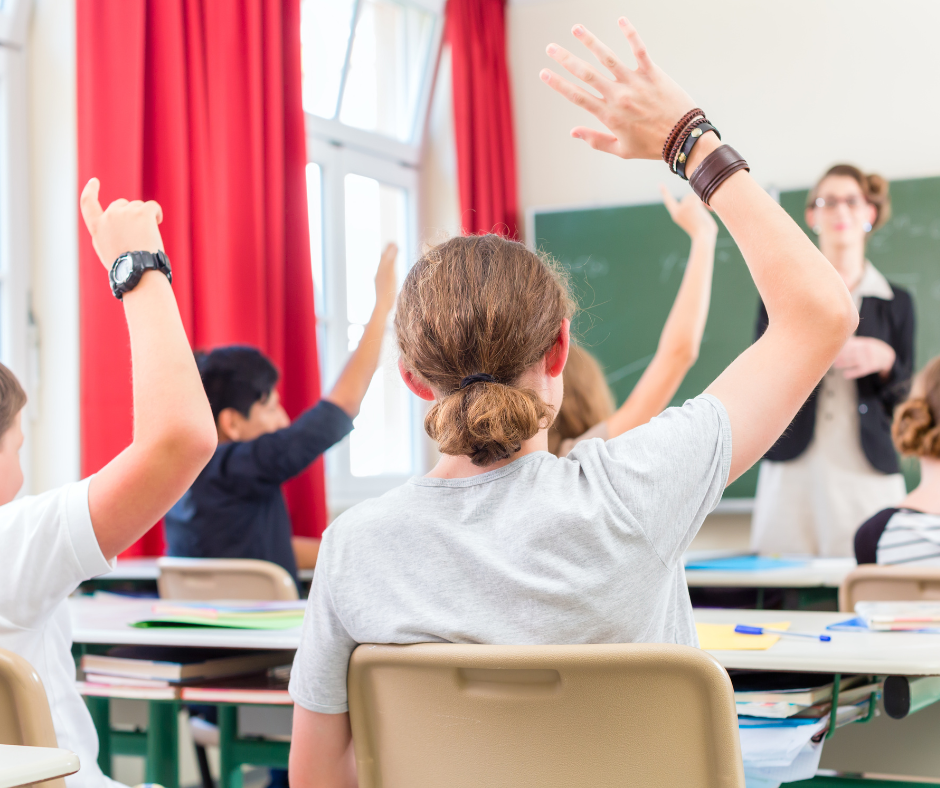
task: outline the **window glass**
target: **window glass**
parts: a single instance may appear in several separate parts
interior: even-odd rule
[[[314,286],[315,309],[318,316],[323,316],[325,302],[323,289],[324,284],[323,237],[322,191],[321,167],[315,163],[308,163],[306,170],[309,230],[310,237],[312,270]]]
[[[399,275],[408,257],[407,240],[407,194],[405,189],[384,184],[375,179],[349,173],[345,178],[345,220],[347,308],[349,351],[357,347],[375,303],[374,278],[382,248],[390,241],[399,246]],[[394,338],[389,326],[384,341],[385,354],[365,396],[350,439],[350,468],[352,475],[360,477],[387,474],[410,474],[413,470],[411,399],[392,362]]]
[[[302,0],[301,11],[301,42],[303,105],[306,112],[326,118],[334,118],[336,113],[355,7],[354,0]]]
[[[430,51],[434,26],[434,16],[426,10],[387,0],[362,0],[351,52],[349,67],[339,118],[342,123],[355,127],[384,134],[406,142],[411,140]]]

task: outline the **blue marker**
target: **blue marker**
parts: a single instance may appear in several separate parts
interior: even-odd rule
[[[831,641],[831,637],[827,635],[819,635],[793,632],[782,630],[767,628],[744,625],[737,625],[733,631],[738,634],[755,635],[771,634],[786,637],[799,637],[815,639],[825,642]]]

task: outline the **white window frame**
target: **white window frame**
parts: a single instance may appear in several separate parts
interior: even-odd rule
[[[348,57],[344,67],[336,118],[328,119],[306,114],[307,161],[320,166],[323,246],[323,308],[318,314],[318,328],[327,340],[320,345],[323,389],[326,393],[338,376],[349,356],[345,264],[345,176],[355,174],[375,179],[383,184],[404,189],[407,196],[407,247],[401,251],[413,263],[417,250],[418,185],[421,148],[443,34],[444,0],[406,0],[410,4],[424,8],[436,15],[428,63],[423,77],[411,139],[407,141],[345,125],[337,119],[349,66]],[[362,500],[380,495],[405,481],[405,475],[352,476],[350,465],[350,443],[348,438],[330,450],[327,457],[329,508],[336,513]],[[424,472],[427,454],[423,429],[424,403],[412,398],[412,454],[416,473]],[[392,332],[389,326],[380,363],[387,364],[394,350]],[[355,1],[351,28],[354,34],[361,6],[360,0]]]
[[[0,359],[17,375],[32,401],[38,395],[34,384],[36,364],[31,348],[35,343],[35,332],[31,330],[30,291],[28,144],[28,121],[26,43],[27,23],[31,0],[5,0],[0,13]],[[25,440],[19,455],[25,478],[21,494],[31,492],[31,420],[38,408],[28,406],[22,424]]]

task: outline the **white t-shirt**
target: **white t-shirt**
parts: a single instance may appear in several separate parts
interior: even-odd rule
[[[72,639],[71,621],[66,599],[81,582],[109,571],[114,567],[102,555],[91,521],[88,504],[89,479],[36,496],[25,497],[0,507],[0,554],[4,568],[0,572],[0,647],[17,653],[32,665],[42,680],[49,702],[59,747],[77,753],[81,764],[80,772],[66,778],[67,788],[98,788],[118,785],[103,775],[97,763],[98,739],[90,714],[75,685],[75,664],[71,653]]]
[[[357,644],[436,642],[498,644],[661,643],[698,644],[681,556],[706,517],[720,500],[730,471],[731,431],[726,409],[715,397],[703,394],[610,441],[584,440],[566,458],[536,451],[498,469],[474,477],[454,479],[420,478],[344,512],[325,532],[307,607],[301,642],[292,671],[289,691],[297,704],[316,713],[340,713],[347,710],[346,675],[349,658]]]

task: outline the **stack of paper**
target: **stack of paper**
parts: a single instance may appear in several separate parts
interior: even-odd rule
[[[306,601],[294,601],[229,604],[189,602],[159,602],[153,605],[153,616],[134,623],[135,627],[196,626],[266,630],[279,630],[299,627],[302,623]]]
[[[914,631],[940,627],[940,602],[858,602],[855,607],[855,611],[869,629],[877,631]]]

